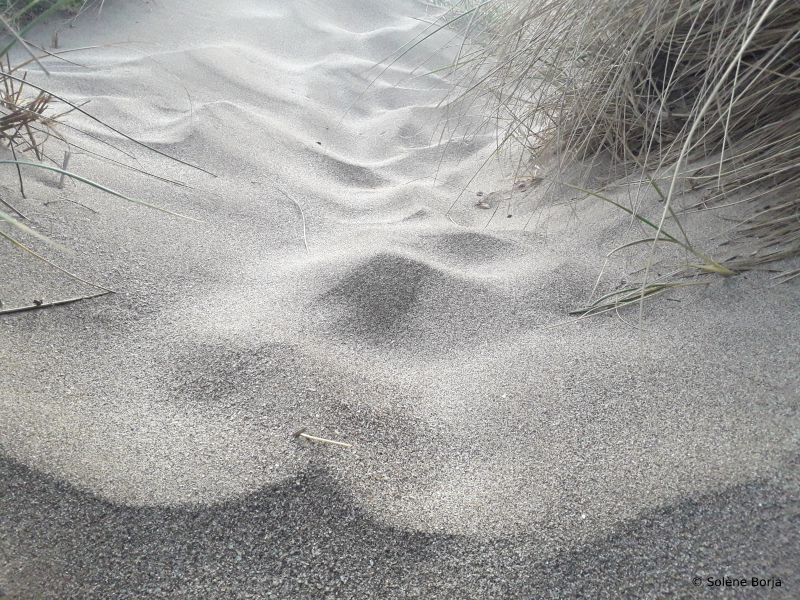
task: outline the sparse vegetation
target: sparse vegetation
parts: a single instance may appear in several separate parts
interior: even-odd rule
[[[53,49],[49,51],[33,46],[24,40],[24,33],[40,19],[55,11],[68,10],[75,14],[86,5],[86,0],[35,0],[23,2],[0,2],[0,22],[5,29],[0,48],[0,139],[11,151],[11,160],[0,160],[1,164],[15,165],[21,195],[25,197],[24,179],[20,166],[25,165],[49,170],[68,177],[130,202],[141,204],[171,214],[177,214],[129,197],[66,170],[70,150],[74,144],[60,132],[61,119],[69,113],[77,112],[103,125],[109,130],[149,151],[157,153],[183,164],[187,163],[137,141],[120,131],[96,119],[79,105],[74,104],[44,88],[27,81],[26,69],[37,68],[47,71],[42,61],[60,59],[63,51]],[[110,291],[66,271],[30,248],[22,238],[18,238],[16,234],[40,240],[65,252],[70,252],[67,248],[53,242],[24,223],[28,218],[4,198],[0,198],[0,223],[4,222],[14,227],[11,231],[0,230],[0,237],[73,278],[101,289],[106,293]],[[13,64],[9,52],[17,44],[24,46],[29,58]],[[60,145],[56,154],[46,151],[45,142],[51,145],[55,142]],[[72,134],[81,134],[80,128],[71,127]]]
[[[679,240],[699,260],[686,267],[730,275],[800,255],[800,60],[800,4],[793,0],[648,0],[605,0],[597,3],[580,0],[499,0],[479,5],[469,17],[469,44],[463,47],[453,73],[459,99],[481,106],[486,119],[501,130],[500,146],[520,149],[533,163],[547,150],[557,152],[556,176],[571,161],[591,161],[602,155],[612,164],[612,172],[626,176],[638,173],[642,182],[657,189],[662,203],[652,236],[639,242],[659,243],[677,241],[664,231],[666,223],[683,233],[675,211],[675,197],[688,190],[702,190],[702,201],[684,212],[715,210],[735,204],[748,210],[733,230],[733,239],[749,250],[719,263],[697,250],[706,240]],[[477,7],[454,2],[447,19]],[[639,221],[641,203],[625,209]],[[797,276],[799,271],[783,272],[784,281]],[[642,298],[649,290],[643,283],[637,293]]]
[[[0,0],[0,15],[9,23],[17,27],[27,25],[45,13],[59,11],[71,14],[77,14],[88,0]]]

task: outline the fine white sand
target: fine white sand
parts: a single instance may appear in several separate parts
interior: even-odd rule
[[[587,300],[610,249],[643,234],[615,209],[547,185],[511,194],[513,164],[491,159],[495,135],[463,137],[477,117],[452,106],[451,128],[441,137],[446,72],[430,74],[454,58],[459,41],[449,29],[432,36],[395,63],[384,60],[421,33],[441,10],[412,0],[198,0],[114,1],[59,30],[59,48],[99,47],[67,55],[78,65],[48,61],[53,77],[30,76],[141,141],[215,174],[210,175],[142,150],[77,114],[67,121],[96,135],[73,152],[70,169],[121,192],[201,221],[168,216],[71,182],[59,191],[57,175],[26,169],[28,199],[21,199],[13,171],[4,170],[2,195],[30,217],[32,226],[76,251],[74,258],[30,242],[71,272],[117,291],[100,299],[0,317],[0,433],[3,521],[0,527],[0,597],[55,597],[406,597],[677,597],[726,592],[692,585],[693,576],[781,578],[769,598],[800,595],[797,462],[800,425],[800,286],[753,273],[672,292],[645,304],[642,335],[634,308],[551,329]],[[5,243],[0,246],[0,295],[5,308],[93,293]],[[640,277],[641,253],[636,249],[607,264],[597,295]],[[180,187],[95,159],[88,150],[186,184]],[[351,449],[291,437],[302,426],[312,435],[348,442]],[[55,23],[35,29],[32,39],[48,46]],[[690,234],[706,231],[720,220],[689,223]],[[491,209],[475,207],[480,191]]]

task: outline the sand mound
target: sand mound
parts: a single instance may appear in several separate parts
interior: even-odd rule
[[[5,513],[0,538],[0,588],[14,598],[51,590],[58,596],[189,596],[321,597],[326,587],[341,597],[539,597],[552,562],[568,566],[563,587],[591,597],[615,596],[614,577],[589,590],[580,579],[597,548],[614,547],[635,597],[666,589],[678,596],[694,594],[688,557],[679,567],[664,556],[703,556],[697,571],[761,577],[747,559],[751,530],[722,517],[752,498],[784,498],[796,479],[800,338],[797,284],[777,287],[761,272],[671,292],[645,306],[645,335],[639,335],[636,311],[622,311],[551,329],[587,299],[619,232],[631,228],[610,206],[562,197],[544,187],[528,198],[512,192],[498,161],[467,183],[495,149],[492,135],[439,143],[435,108],[443,94],[443,73],[427,75],[454,58],[460,41],[447,29],[429,38],[370,85],[377,64],[424,30],[439,10],[416,2],[211,1],[113,2],[59,33],[61,46],[91,46],[124,39],[136,42],[73,54],[85,68],[53,61],[50,85],[135,136],[215,173],[215,178],[117,141],[136,161],[104,145],[116,138],[95,125],[86,148],[192,186],[176,186],[75,152],[73,169],[130,195],[201,220],[194,222],[119,202],[83,187],[56,188],[56,175],[31,180],[27,200],[15,194],[10,173],[5,193],[40,229],[78,251],[73,259],[49,253],[69,269],[116,289],[116,294],[63,307],[0,317],[0,440]],[[22,258],[14,248],[0,244],[0,295],[7,306],[90,291]],[[665,516],[712,531],[717,518],[731,527],[694,541],[682,524],[659,534],[642,568],[635,552],[647,523]],[[132,523],[129,559],[164,567],[148,584],[133,570],[99,556],[127,535],[121,522]],[[765,563],[797,590],[796,556],[775,540]],[[641,267],[631,255],[607,266],[597,293],[618,288]],[[182,566],[153,557],[172,552],[151,528],[189,548]],[[312,434],[353,444],[352,448],[326,446],[291,437],[302,426]],[[70,571],[71,559],[112,573],[102,581]],[[754,513],[752,524],[790,518],[786,502],[775,514]],[[70,524],[102,521],[104,533]],[[53,32],[44,26],[32,34],[45,44]],[[664,536],[680,529],[684,546]],[[422,61],[453,42],[421,71]]]

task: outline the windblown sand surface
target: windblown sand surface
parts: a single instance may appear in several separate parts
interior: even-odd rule
[[[645,305],[645,335],[636,330],[637,310],[622,311],[551,329],[588,298],[609,250],[642,234],[600,201],[571,202],[564,188],[509,194],[514,166],[493,161],[472,179],[494,150],[495,138],[459,135],[476,118],[453,107],[453,130],[440,137],[445,72],[430,74],[456,56],[455,32],[442,30],[381,73],[387,57],[421,33],[440,10],[411,0],[116,1],[59,31],[61,48],[130,43],[70,53],[71,64],[49,61],[54,76],[29,75],[115,126],[154,147],[214,173],[214,177],[137,148],[80,116],[71,119],[98,136],[73,152],[70,168],[128,195],[202,221],[182,219],[123,202],[77,183],[58,190],[57,175],[28,170],[28,200],[20,198],[12,171],[4,171],[3,191],[39,230],[76,250],[75,258],[35,245],[66,268],[118,292],[95,300],[0,317],[0,512],[0,597],[230,597],[234,598],[799,597],[800,285],[776,286],[767,274],[754,273],[673,292]],[[6,244],[0,247],[0,294],[5,308],[93,293]],[[780,578],[781,588],[726,590],[705,588],[705,577]],[[636,278],[637,253],[606,266],[601,293]],[[96,160],[89,150],[189,185],[177,186]],[[303,426],[313,435],[353,444],[351,449],[291,437]],[[32,38],[49,45],[53,25],[37,29]],[[479,190],[491,209],[475,207]],[[111,141],[135,159],[103,144]]]

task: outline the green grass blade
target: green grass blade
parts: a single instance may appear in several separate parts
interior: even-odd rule
[[[657,231],[662,235],[667,237],[671,241],[678,244],[688,250],[694,253],[694,252],[690,247],[676,239],[671,235],[664,231],[660,231],[659,227],[645,218],[626,207],[598,193],[570,184],[562,182],[558,182],[568,187],[582,192],[595,197],[613,205],[619,208]]]

